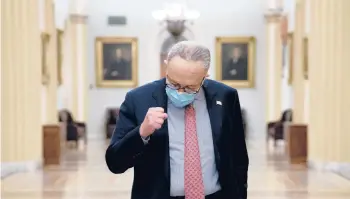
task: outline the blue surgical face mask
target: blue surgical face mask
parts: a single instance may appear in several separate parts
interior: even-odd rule
[[[174,106],[178,108],[182,108],[188,105],[194,101],[195,97],[196,94],[191,94],[183,92],[184,93],[180,93],[176,90],[166,87],[166,93],[168,97]]]

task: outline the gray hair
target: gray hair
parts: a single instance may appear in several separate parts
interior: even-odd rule
[[[211,60],[211,57],[210,52],[208,48],[202,45],[196,43],[192,41],[181,41],[172,46],[168,53],[167,59],[168,63],[172,59],[177,56],[188,61],[199,61],[203,62],[203,66],[207,69],[209,69]]]

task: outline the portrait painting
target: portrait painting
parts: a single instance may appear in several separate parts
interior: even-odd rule
[[[48,58],[47,60],[48,54],[48,47],[50,39],[50,35],[47,33],[41,33],[41,60],[42,78],[42,83],[43,85],[47,85],[49,81],[49,77],[48,62]]]
[[[308,77],[308,38],[305,37],[303,40],[303,69],[304,77],[307,81]]]
[[[57,77],[58,85],[61,85],[63,80],[62,78],[62,74],[63,50],[63,36],[64,34],[62,30],[57,29],[57,34],[56,32],[57,40]]]
[[[138,56],[137,51],[138,51],[137,47],[138,43],[137,38],[119,37],[98,37],[95,44],[96,54],[96,83],[98,87],[137,87],[137,64]]]
[[[255,37],[217,37],[216,40],[216,79],[230,86],[238,88],[249,88],[254,86],[254,74],[255,50]]]
[[[293,81],[293,66],[294,62],[293,61],[294,57],[293,55],[294,51],[293,38],[293,33],[289,33],[288,35],[287,44],[287,52],[288,63],[287,61],[288,67],[288,84],[291,85]]]

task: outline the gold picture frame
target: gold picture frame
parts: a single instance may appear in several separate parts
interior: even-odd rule
[[[49,82],[49,75],[48,64],[47,59],[48,47],[50,40],[50,36],[48,33],[44,32],[40,34],[41,38],[41,48],[42,52],[41,59],[42,79],[42,83],[43,85],[47,85]]]
[[[289,66],[288,71],[289,69],[288,78],[288,83],[290,86],[293,82],[293,78],[294,62],[294,41],[293,43],[294,38],[293,33],[288,33],[287,43],[288,53],[288,62]]]
[[[307,80],[308,78],[308,39],[309,38],[305,37],[303,39],[303,69],[304,79]]]
[[[250,88],[254,87],[255,70],[255,61],[256,45],[256,41],[254,37],[216,37],[216,80],[220,81],[229,86],[237,88]],[[239,61],[233,61],[234,58],[230,57],[237,53],[240,54],[237,59]]]
[[[138,84],[137,77],[138,79],[138,39],[134,37],[97,37],[95,41],[95,57],[96,65],[95,63],[96,77],[96,86],[99,87],[136,87]]]
[[[63,81],[62,76],[63,53],[63,40],[64,32],[62,30],[58,29],[56,31],[58,32],[56,33],[57,39],[57,77],[58,85],[61,85]]]

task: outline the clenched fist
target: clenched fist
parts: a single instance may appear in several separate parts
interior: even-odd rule
[[[144,120],[141,125],[140,128],[140,134],[142,137],[146,137],[149,136],[154,133],[154,131],[161,128],[164,121],[167,117],[167,115],[168,114],[164,113],[164,109],[160,107],[155,107],[153,108],[149,108]]]

